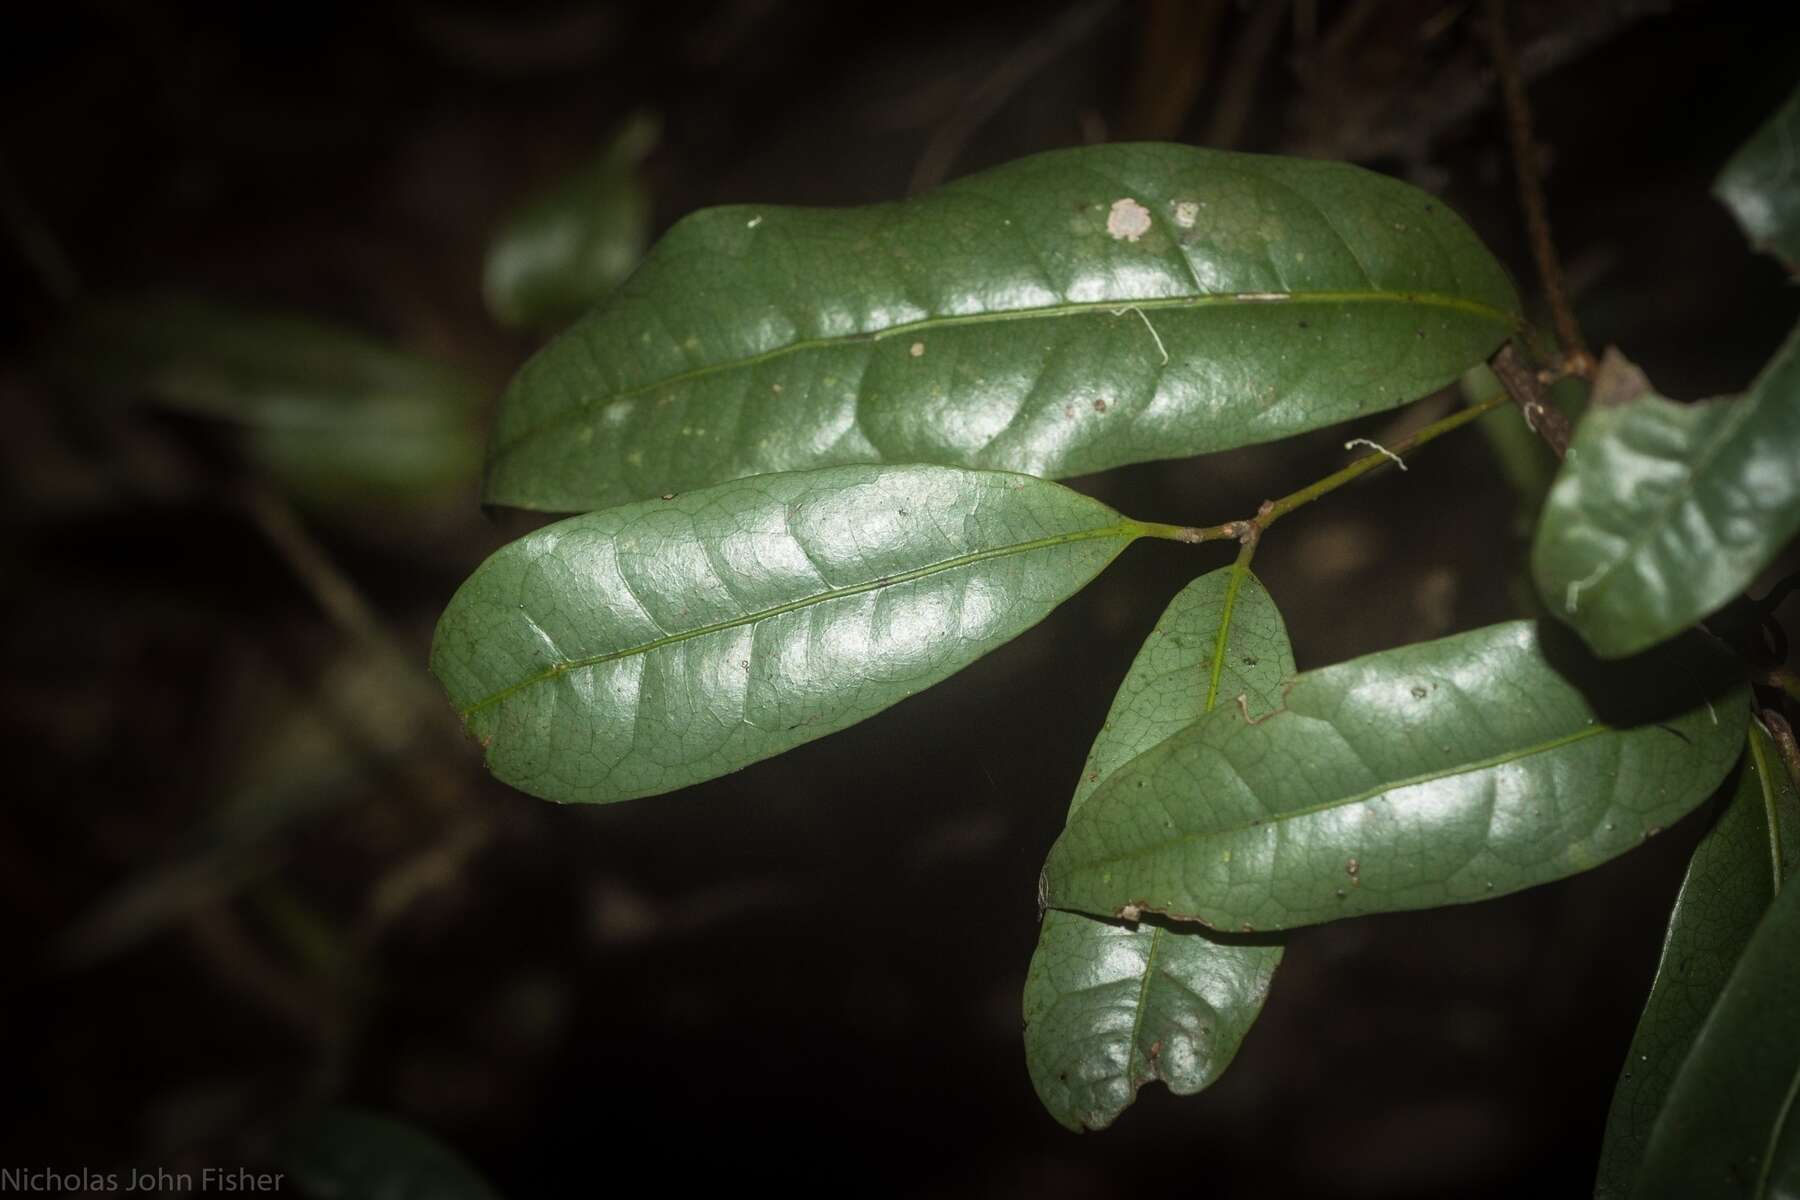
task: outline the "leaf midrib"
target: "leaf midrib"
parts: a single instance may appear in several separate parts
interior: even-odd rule
[[[726,620],[667,635],[633,647],[555,663],[533,675],[501,689],[460,710],[464,720],[531,687],[551,681],[573,671],[587,669],[641,654],[648,654],[674,644],[766,620],[815,605],[913,581],[990,560],[1087,540],[1115,537],[1127,542],[1155,533],[1155,528],[1142,522],[1123,519],[1113,524],[957,555],[907,571],[839,588],[834,588]]]
[[[1398,790],[1506,765],[1605,733],[1616,732],[1613,726],[1596,723],[1571,734],[1478,760],[1381,784],[1356,794],[1261,818],[1255,824],[1203,831],[1186,831],[1138,849],[1122,852],[1079,864],[1079,868],[1090,868],[1138,859],[1165,852],[1170,846],[1196,842],[1273,826],[1284,822],[1365,802]]]
[[[962,326],[1025,320],[1043,320],[1095,314],[1112,315],[1186,308],[1268,305],[1381,303],[1408,304],[1465,312],[1513,330],[1519,319],[1491,306],[1459,296],[1435,292],[1389,292],[1352,290],[1307,292],[1238,292],[1191,296],[1076,302],[992,312],[933,316],[872,331],[800,340],[756,354],[696,367],[635,386],[578,399],[576,403],[521,431],[518,435],[494,447],[490,461],[500,459],[539,434],[574,419],[599,406],[627,400],[722,373],[752,368],[790,355]]]

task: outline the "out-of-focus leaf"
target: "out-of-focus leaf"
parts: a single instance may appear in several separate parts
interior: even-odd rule
[[[673,227],[624,286],[525,365],[503,399],[488,464],[488,503],[574,512],[753,474],[847,463],[926,462],[1060,476],[1262,442],[1394,407],[1453,381],[1518,326],[1518,301],[1502,269],[1462,222],[1428,193],[1348,165],[1149,144],[1097,146],[1035,155],[901,202],[845,210],[742,206],[700,211]]]
[[[546,527],[498,551],[458,590],[438,624],[431,664],[500,779],[534,795],[558,801],[608,802],[665,792],[730,772],[865,719],[954,672],[1037,623],[1139,536],[1176,536],[1177,530],[1127,520],[1106,506],[1048,481],[1020,475],[915,466],[847,467],[762,476],[579,516]]]
[[[1800,1055],[1800,899],[1800,889],[1789,882],[1764,913],[1693,1041],[1652,1127],[1631,1195],[1644,1200],[1745,1197],[1759,1200],[1800,1196]],[[1771,762],[1769,775],[1782,768]]]
[[[483,294],[490,313],[504,325],[559,325],[598,303],[637,266],[649,241],[652,215],[651,199],[639,176],[639,165],[660,137],[660,121],[649,113],[638,113],[629,118],[597,160],[528,200],[505,220],[488,250],[484,272]]]
[[[1671,914],[1656,976],[1613,1097],[1596,1188],[1597,1200],[1621,1200],[1628,1195],[1656,1119],[1676,1075],[1760,919],[1800,862],[1800,800],[1768,736],[1752,723],[1736,789],[1714,825],[1696,849]]]
[[[1800,332],[1798,327],[1743,396],[1700,404],[1679,404],[1649,393],[1618,407],[1597,407],[1582,420],[1545,508],[1533,549],[1533,573],[1544,602],[1604,657],[1626,656],[1675,635],[1743,592],[1800,526]]]
[[[1208,1086],[1227,1067],[1261,1008],[1284,947],[1277,939],[1234,937],[1147,920],[1132,925],[1054,909],[1046,914],[1025,984],[1026,1059],[1038,1096],[1057,1120],[1073,1130],[1105,1128],[1131,1103],[1142,1083],[1159,1078],[1176,1094],[1191,1094]],[[1259,716],[1278,705],[1281,682],[1295,670],[1285,628],[1272,599],[1249,570],[1232,565],[1192,581],[1170,604],[1129,670],[1091,751],[1070,806],[1073,813],[1114,770],[1193,721],[1219,701],[1232,704],[1238,695]]]
[[[1790,96],[1733,156],[1714,182],[1714,194],[1730,209],[1754,247],[1783,261],[1792,270],[1800,270],[1800,87]]]
[[[430,498],[471,479],[480,466],[479,393],[470,381],[444,365],[393,349],[353,332],[307,318],[257,312],[182,293],[157,293],[93,303],[77,313],[52,347],[48,362],[57,376],[73,387],[129,400],[141,400],[242,428],[248,455],[288,491],[305,501],[329,505]]]
[[[417,1127],[388,1117],[352,1109],[332,1109],[291,1129],[278,1148],[278,1159],[292,1186],[310,1200],[499,1200],[499,1193],[457,1154]]]
[[[1281,707],[1259,719],[1237,704],[1220,707],[1118,771],[1074,815],[1045,867],[1048,904],[1099,914],[1161,913],[1227,930],[1283,929],[1352,915],[1480,900],[1587,870],[1630,848],[1703,802],[1738,758],[1748,700],[1731,661],[1696,634],[1623,663],[1594,661],[1556,627],[1521,621],[1391,650],[1297,676],[1285,685]]]

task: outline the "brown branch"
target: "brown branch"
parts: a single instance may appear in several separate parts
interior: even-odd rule
[[[1570,423],[1565,415],[1552,404],[1536,372],[1520,358],[1513,343],[1509,341],[1489,359],[1489,364],[1508,395],[1519,408],[1528,426],[1544,440],[1560,461],[1566,454],[1571,435]]]
[[[1527,227],[1536,264],[1545,291],[1564,358],[1563,372],[1591,378],[1595,365],[1570,305],[1568,290],[1552,236],[1532,126],[1532,118],[1518,64],[1507,36],[1503,0],[1486,0],[1487,26],[1492,54],[1504,97],[1509,135]]]
[[[1800,744],[1797,744],[1794,732],[1783,716],[1773,709],[1764,709],[1760,715],[1763,723],[1776,747],[1791,780],[1796,788],[1800,788]]]

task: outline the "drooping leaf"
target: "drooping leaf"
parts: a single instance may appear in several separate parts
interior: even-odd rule
[[[1051,909],[1046,914],[1027,977],[1024,1002],[1026,1059],[1038,1096],[1057,1120],[1073,1130],[1105,1128],[1131,1103],[1142,1083],[1159,1078],[1176,1094],[1191,1094],[1208,1086],[1227,1067],[1261,1007],[1284,948],[1278,939],[1234,937],[1147,919],[1134,925]],[[1132,665],[1093,746],[1070,807],[1073,813],[1114,770],[1193,721],[1219,701],[1232,704],[1240,694],[1258,715],[1278,705],[1281,684],[1295,669],[1284,626],[1272,599],[1248,570],[1230,566],[1191,582],[1170,604]]]
[[[480,464],[479,391],[471,381],[443,364],[395,350],[363,335],[314,319],[257,311],[183,293],[152,293],[95,302],[77,313],[53,345],[48,360],[55,375],[74,387],[128,401],[143,401],[241,428],[248,456],[298,498],[323,504],[425,499],[473,478]]]
[[[331,1109],[292,1128],[283,1139],[277,1153],[289,1187],[312,1200],[499,1200],[499,1194],[458,1155],[429,1134],[408,1123],[362,1110]]]
[[[1759,1200],[1800,1196],[1800,1043],[1800,889],[1789,882],[1772,901],[1739,957],[1667,1091],[1667,1098],[1653,1125],[1631,1195],[1644,1200],[1743,1197]]]
[[[844,463],[917,461],[1064,476],[1270,440],[1402,404],[1448,383],[1494,348],[1518,323],[1516,297],[1503,271],[1460,220],[1425,192],[1348,165],[1149,144],[1098,146],[1036,155],[898,203],[843,210],[742,206],[705,210],[678,223],[619,291],[527,364],[501,402],[484,496],[491,503],[554,511],[582,510],[752,474]]]
[[[1533,573],[1544,602],[1604,657],[1628,655],[1674,635],[1740,594],[1800,528],[1800,334],[1797,327],[1744,396],[1688,406],[1649,393],[1619,407],[1597,407],[1583,419],[1549,496],[1533,548]]]
[[[1099,914],[1162,913],[1230,930],[1284,929],[1343,916],[1481,900],[1586,870],[1628,849],[1701,803],[1731,767],[1741,746],[1748,701],[1729,660],[1695,635],[1622,663],[1594,661],[1555,627],[1520,621],[1392,650],[1296,676],[1285,686],[1282,707],[1258,719],[1237,704],[1220,707],[1120,770],[1077,812],[1050,854],[1045,876],[1048,904]]]
[[[1792,270],[1800,270],[1800,150],[1800,87],[1790,96],[1733,156],[1714,183],[1714,194],[1731,210],[1753,246],[1780,259]]]
[[[1800,862],[1800,800],[1767,735],[1752,722],[1737,784],[1728,803],[1695,851],[1671,915],[1655,979],[1613,1097],[1595,1192],[1598,1200],[1625,1200],[1630,1191],[1655,1121],[1677,1073],[1763,915]]]
[[[527,201],[506,219],[489,248],[484,271],[483,295],[491,315],[504,325],[552,326],[567,321],[601,301],[639,263],[650,236],[651,200],[637,169],[660,137],[660,122],[650,113],[638,113],[629,118],[597,160]]]
[[[1127,520],[1106,506],[1048,481],[1012,474],[916,466],[835,468],[764,476],[579,516],[546,527],[496,552],[457,592],[437,626],[431,664],[500,779],[532,794],[559,801],[607,802],[664,792],[727,773],[860,721],[939,680],[1034,625],[1140,535],[1174,536],[1176,530]]]

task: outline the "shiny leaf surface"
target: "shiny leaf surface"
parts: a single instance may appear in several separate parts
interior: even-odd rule
[[[1747,715],[1746,690],[1733,684],[1733,665],[1695,636],[1619,664],[1593,660],[1556,628],[1513,622],[1380,653],[1297,676],[1284,686],[1283,706],[1258,719],[1237,703],[1220,707],[1120,770],[1077,812],[1049,856],[1045,881],[1050,905],[1101,914],[1157,912],[1230,930],[1283,929],[1360,913],[1428,907],[1492,897],[1589,869],[1631,847],[1703,802],[1736,760]]]
[[[548,526],[496,552],[458,591],[438,625],[431,664],[500,779],[532,794],[559,801],[608,802],[672,790],[732,771],[860,721],[948,675],[1035,624],[1140,536],[1174,531],[1127,520],[1104,505],[1050,482],[1020,475],[915,466],[838,468],[763,476],[580,516]]]
[[[316,1200],[499,1200],[499,1194],[458,1155],[419,1128],[394,1119],[352,1109],[333,1109],[298,1125],[284,1138],[277,1154],[289,1186]]]
[[[1800,329],[1795,330],[1744,396],[1685,406],[1648,393],[1622,406],[1595,409],[1584,417],[1549,497],[1533,548],[1533,571],[1540,593],[1552,612],[1575,627],[1600,655],[1628,655],[1678,633],[1744,590],[1800,527]]]
[[[529,199],[505,220],[489,248],[484,269],[483,294],[490,313],[504,325],[553,326],[568,321],[602,300],[639,262],[649,241],[652,213],[650,197],[639,176],[639,164],[659,140],[660,121],[642,112],[629,119],[597,160]]]
[[[1800,905],[1800,886],[1784,886],[1758,924],[1668,1090],[1667,1099],[1654,1125],[1631,1196],[1645,1200],[1744,1197],[1767,1198],[1800,1196],[1800,1060]]]
[[[1764,913],[1800,861],[1800,801],[1768,735],[1752,723],[1736,786],[1728,803],[1694,853],[1671,915],[1656,976],[1614,1094],[1595,1193],[1602,1200],[1628,1197],[1654,1123],[1678,1071]]]
[[[1754,247],[1780,259],[1792,270],[1800,270],[1800,150],[1800,87],[1786,101],[1733,156],[1714,183],[1714,194],[1730,209]]]
[[[927,462],[1059,476],[1261,442],[1396,406],[1451,382],[1517,326],[1517,300],[1503,271],[1458,218],[1425,192],[1348,165],[1154,145],[1106,145],[1036,155],[898,203],[843,210],[742,206],[704,210],[678,223],[616,294],[529,362],[503,398],[484,494],[490,503],[553,511],[579,511],[758,473],[858,462]]]
[[[75,315],[51,349],[50,365],[60,380],[85,391],[129,401],[143,401],[243,429],[247,454],[289,491],[308,501],[402,500],[429,496],[473,479],[479,468],[478,392],[471,381],[445,365],[393,349],[358,333],[312,319],[257,311],[183,293],[153,293],[91,303]]]
[[[1284,948],[1278,940],[1229,937],[1191,926],[1174,928],[1151,919],[1132,925],[1059,910],[1047,911],[1025,985],[1024,1003],[1026,1060],[1039,1097],[1059,1122],[1072,1129],[1104,1129],[1132,1102],[1141,1084],[1159,1078],[1176,1094],[1191,1094],[1209,1085],[1227,1067],[1261,1007]],[[1272,599],[1252,574],[1234,566],[1212,572],[1190,583],[1171,603],[1130,668],[1092,749],[1071,803],[1072,813],[1121,765],[1180,730],[1218,702],[1244,695],[1251,712],[1262,714],[1279,705],[1280,684],[1295,670],[1285,628]]]

